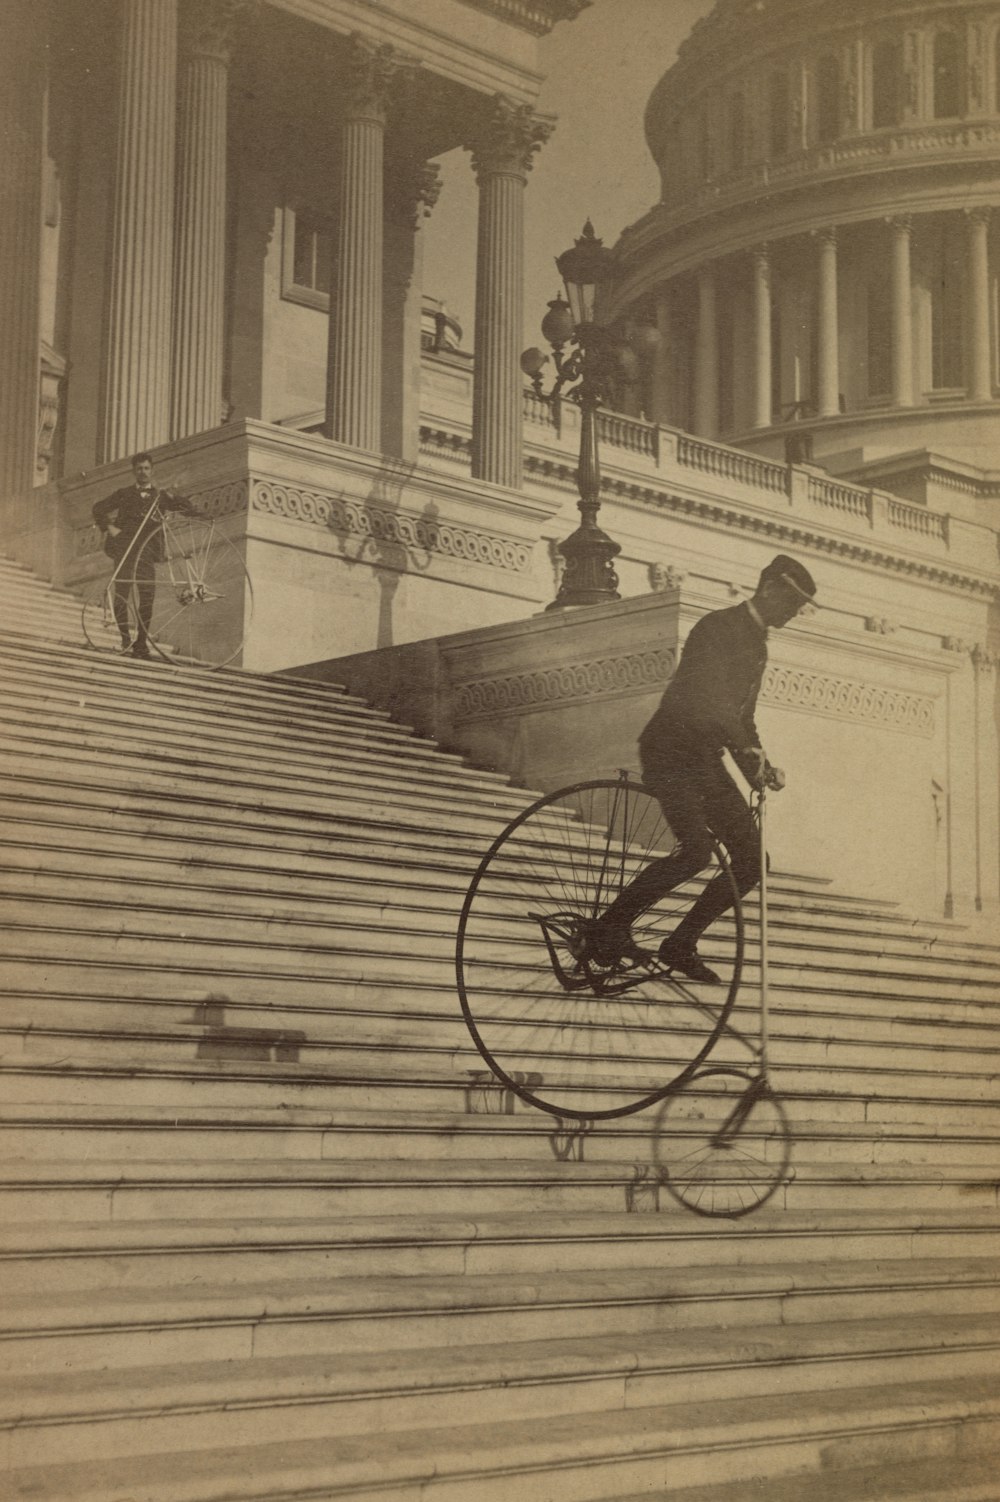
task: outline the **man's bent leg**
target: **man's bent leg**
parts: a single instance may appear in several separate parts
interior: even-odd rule
[[[759,836],[749,808],[720,761],[718,768],[718,776],[706,797],[708,822],[712,831],[725,845],[734,882],[742,899],[758,882],[760,874]],[[733,886],[725,872],[721,870],[708,884],[671,938],[681,948],[694,948],[702,933],[718,918],[733,906]]]

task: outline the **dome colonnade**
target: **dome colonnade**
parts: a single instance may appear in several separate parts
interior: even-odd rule
[[[812,444],[881,454],[907,447],[906,414],[961,428],[965,444],[985,442],[985,418],[995,422],[998,372],[998,217],[991,212],[1000,201],[1000,5],[979,3],[921,4],[906,0],[826,6],[808,0],[724,0],[694,31],[649,101],[646,134],[662,175],[662,202],[621,238],[616,314],[654,317],[664,338],[643,397],[648,416],[711,437],[724,436],[775,453],[785,440],[780,426],[795,421],[802,457]]]

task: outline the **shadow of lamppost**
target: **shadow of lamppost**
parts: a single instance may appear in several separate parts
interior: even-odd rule
[[[589,218],[573,247],[555,259],[565,285],[566,299],[559,296],[550,301],[540,329],[552,348],[555,374],[549,392],[543,391],[542,372],[550,357],[536,346],[523,351],[521,365],[539,399],[553,405],[563,398],[574,402],[582,412],[578,474],[580,523],[576,531],[557,547],[566,562],[557,597],[547,609],[602,603],[620,598],[613,560],[622,549],[597,525],[601,487],[597,411],[622,384],[634,384],[640,372],[636,344],[648,354],[660,340],[656,328],[646,324],[627,338],[595,321],[594,313],[600,287],[608,281],[613,269],[613,253],[596,236]]]

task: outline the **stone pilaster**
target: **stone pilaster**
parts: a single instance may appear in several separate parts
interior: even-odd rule
[[[341,87],[344,111],[340,155],[340,197],[335,216],[335,240],[329,323],[326,436],[355,447],[378,452],[381,442],[384,214],[383,193],[384,138],[392,81],[399,67],[398,56],[389,44],[376,45],[357,35],[350,38]]]
[[[419,445],[419,408],[421,365],[421,309],[423,286],[423,236],[420,228],[432,211],[442,189],[439,166],[413,154],[404,143],[392,141],[387,149],[385,180],[385,284],[383,338],[382,452],[409,461],[417,460]]]
[[[914,400],[913,377],[913,334],[911,248],[912,221],[909,215],[891,219],[890,226],[892,239],[891,264],[892,346],[892,397],[894,406],[912,406]]]
[[[518,364],[523,332],[523,197],[534,155],[550,135],[554,124],[533,114],[531,108],[497,95],[485,111],[468,143],[479,187],[476,300],[474,350],[472,476],[516,489],[522,481],[522,378]]]
[[[719,361],[716,269],[710,264],[698,273],[698,310],[695,352],[694,391],[694,429],[699,436],[714,438],[718,435],[719,412]]]
[[[830,228],[819,233],[817,301],[818,338],[817,405],[818,417],[835,416],[839,410],[839,326],[838,303],[838,268],[836,230]]]
[[[165,441],[169,437],[176,102],[177,0],[123,0],[111,249],[111,280],[101,456],[104,463]]]
[[[223,340],[226,212],[228,74],[230,50],[237,19],[250,7],[242,0],[187,0],[181,23],[181,76],[178,142],[174,304],[174,333],[171,437],[179,438],[216,426],[222,418]]]
[[[986,401],[992,397],[991,325],[990,312],[988,236],[991,210],[987,207],[969,210],[966,217],[968,242],[968,296],[969,300],[966,385],[969,400]]]
[[[771,260],[768,247],[760,246],[753,253],[752,301],[753,305],[753,425],[758,428],[771,426],[772,420],[772,327]]]
[[[43,99],[45,72],[45,34],[37,10],[22,2],[8,7],[4,19],[3,60],[0,64],[0,210],[0,400],[0,496],[29,489],[35,483],[40,371],[40,260],[42,215]]]

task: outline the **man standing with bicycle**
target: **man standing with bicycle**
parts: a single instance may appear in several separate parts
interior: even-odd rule
[[[159,529],[158,512],[175,511],[191,516],[192,508],[187,500],[156,487],[153,481],[153,459],[149,453],[141,452],[132,457],[134,483],[97,502],[92,509],[93,518],[102,533],[102,547],[114,566],[112,601],[114,615],[121,637],[123,650],[138,658],[149,658],[148,631],[152,615],[155,589],[155,564],[162,559],[162,541]],[[134,587],[137,627],[135,641],[131,640],[129,617],[129,596]]]
[[[742,898],[760,879],[760,859],[757,833],[747,803],[722,762],[723,750],[728,750],[751,785],[782,789],[785,773],[767,761],[753,717],[767,659],[768,629],[781,629],[815,598],[816,585],[805,567],[787,555],[778,555],[763,569],[753,598],[741,605],[710,613],[697,622],[688,636],[679,663],[657,711],[641,733],[639,746],[644,785],[658,800],[677,843],[671,855],[653,861],[626,886],[593,927],[588,940],[588,958],[600,966],[615,965],[622,959],[645,960],[632,938],[631,925],[658,900],[711,863],[713,835],[725,845],[736,886]],[[701,983],[718,983],[719,978],[697,952],[698,938],[732,903],[732,886],[722,870],[708,884],[675,931],[660,944],[659,959],[667,967]]]

